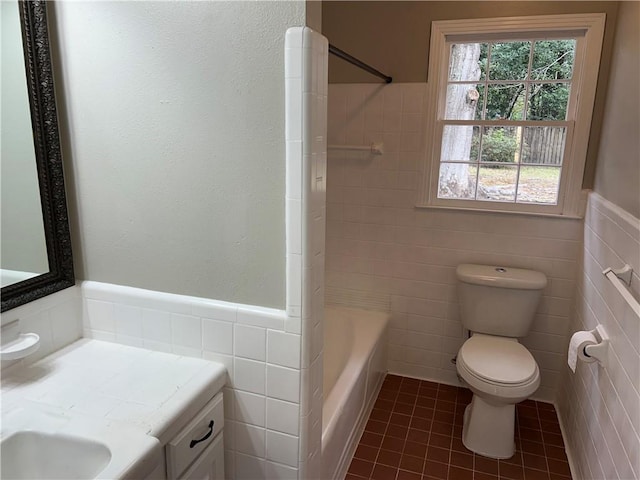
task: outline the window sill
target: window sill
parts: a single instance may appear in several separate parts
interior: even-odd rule
[[[554,213],[530,212],[501,210],[486,208],[482,208],[451,207],[436,205],[425,205],[417,204],[414,208],[433,210],[443,210],[467,212],[472,212],[484,214],[499,214],[512,215],[527,216],[542,217],[571,220],[583,220],[585,215],[566,215]]]

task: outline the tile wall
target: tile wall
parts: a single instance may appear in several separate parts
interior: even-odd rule
[[[328,302],[392,311],[389,352],[389,371],[402,375],[456,384],[455,366],[450,362],[465,338],[459,318],[455,284],[455,267],[461,263],[495,264],[540,270],[550,278],[531,332],[523,341],[534,355],[542,371],[542,384],[534,398],[547,401],[554,399],[566,351],[569,319],[574,296],[576,263],[582,247],[582,221],[534,216],[414,208],[421,177],[424,148],[422,134],[425,84],[393,84],[386,86],[367,84],[329,85],[328,144],[367,145],[373,142],[384,142],[383,156],[330,149],[327,180],[327,220],[326,297]]]
[[[300,396],[300,335],[289,332],[291,325],[285,311],[94,282],[86,281],[81,284],[84,307],[84,337],[221,362],[227,367],[228,381],[224,390],[225,400],[225,469],[229,478],[246,479],[267,475],[271,478],[297,478],[299,434],[298,423]]]
[[[322,393],[324,298],[326,160],[327,86],[328,43],[325,37],[306,27],[288,29],[285,44],[287,176],[286,182],[287,242],[287,314],[290,319],[297,318],[302,336],[300,422],[299,478],[310,479],[317,478],[321,471]]]
[[[626,263],[632,266],[635,272],[631,282],[631,290],[636,299],[640,298],[640,221],[595,193],[591,193],[584,228],[584,250],[578,278],[575,309],[572,313],[571,333],[580,330],[593,330],[599,323],[604,326],[611,340],[607,369],[598,365],[579,362],[574,375],[564,363],[561,387],[558,396],[560,418],[564,428],[567,447],[573,458],[574,478],[589,478],[610,480],[640,478],[640,320],[602,272],[606,267],[619,268]]]
[[[6,361],[2,362],[2,369],[21,363],[32,363],[48,355],[82,337],[81,296],[80,287],[73,286],[16,308],[2,313],[2,326],[19,319],[18,329],[19,333],[37,333],[40,338],[40,348],[35,352],[22,360],[10,362]],[[9,330],[12,326],[8,326],[6,331],[3,327],[2,335],[4,340],[8,338],[3,336],[10,334]]]

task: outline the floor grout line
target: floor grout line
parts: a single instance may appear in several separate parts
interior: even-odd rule
[[[372,464],[371,473],[366,477],[356,477],[353,470],[347,476],[347,480],[366,478],[376,480],[429,480],[436,478],[440,480],[570,480],[570,477],[551,472],[551,468],[564,468],[561,458],[557,460],[558,450],[546,448],[563,446],[547,444],[543,430],[543,421],[554,422],[550,412],[556,415],[554,406],[542,406],[540,402],[526,401],[516,411],[516,456],[509,460],[492,460],[469,451],[461,444],[461,429],[464,410],[471,399],[471,393],[462,388],[390,375],[385,381],[376,401],[379,407],[376,413],[387,418],[380,441],[373,461],[358,459]],[[394,454],[386,459],[397,466],[378,463],[383,450]],[[442,440],[433,436],[437,434],[448,438],[448,448],[440,445]],[[525,465],[525,453],[532,459],[534,468]],[[432,410],[428,417],[423,416],[426,412],[424,405],[430,405]],[[444,424],[450,424],[447,435],[443,433]],[[467,454],[472,458],[470,464],[461,455]],[[382,446],[388,446],[400,450],[391,452]],[[544,456],[544,471],[540,460],[534,458]],[[409,438],[411,431],[416,431],[414,440]],[[394,435],[390,435],[392,425],[396,426]],[[436,469],[427,470],[427,462]],[[446,464],[441,450],[446,450]],[[525,439],[523,432],[534,437]],[[547,456],[549,451],[553,452],[554,457]],[[403,437],[394,436],[402,431]],[[405,416],[410,418],[405,426]],[[435,455],[429,460],[430,451]],[[422,464],[414,463],[421,458]],[[422,458],[416,455],[423,451]],[[549,428],[554,428],[552,424],[548,423]],[[552,436],[547,439],[555,442]],[[526,446],[530,452],[524,452]],[[412,450],[407,452],[409,445]]]

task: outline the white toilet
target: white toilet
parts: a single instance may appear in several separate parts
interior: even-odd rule
[[[514,434],[515,404],[524,400],[536,391],[540,382],[539,368],[531,353],[517,341],[517,337],[524,337],[529,331],[542,291],[548,285],[545,274],[530,270],[480,265],[464,264],[457,267],[458,290],[462,324],[473,334],[461,347],[457,356],[457,371],[473,392],[472,403],[465,409],[462,441],[467,448],[483,456],[500,459],[512,457],[515,451]]]

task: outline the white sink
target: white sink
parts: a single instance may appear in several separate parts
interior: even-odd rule
[[[18,431],[3,439],[0,445],[0,453],[2,458],[0,478],[5,479],[42,479],[61,480],[92,479],[97,477],[111,461],[111,452],[107,446],[96,441],[60,433],[52,434],[34,431]]]
[[[1,480],[20,479],[74,480],[81,479],[144,479],[162,460],[162,451],[159,441],[139,430],[117,422],[111,422],[67,411],[63,411],[25,400],[22,406],[3,414],[0,430]]]

